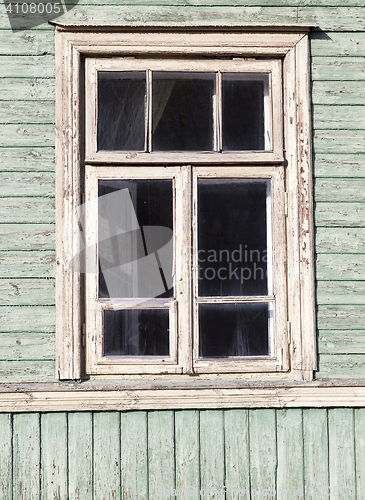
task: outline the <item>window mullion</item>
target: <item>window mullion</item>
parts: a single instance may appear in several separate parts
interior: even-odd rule
[[[148,153],[152,151],[152,115],[153,117],[152,110],[152,72],[149,68],[146,72],[146,109],[145,132],[145,149]]]

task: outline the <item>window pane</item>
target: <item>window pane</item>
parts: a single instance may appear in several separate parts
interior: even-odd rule
[[[267,225],[267,194],[269,187],[270,180],[224,179],[198,179],[198,291],[200,296],[239,296],[266,295],[268,291],[267,268],[268,264]]]
[[[268,81],[261,80],[249,80],[247,75],[222,74],[222,116],[223,150],[265,150],[265,134],[264,99],[265,87],[268,87]]]
[[[99,192],[98,209],[99,213],[98,236],[99,268],[99,298],[139,298],[172,297],[173,293],[172,267],[173,263],[173,205],[172,180],[99,180],[98,188]]]
[[[146,80],[144,72],[98,72],[98,113],[97,138],[98,150],[134,150],[143,151],[145,148],[145,108]]]
[[[257,356],[265,356],[269,355],[269,312],[267,303],[216,304],[199,304],[199,357]]]
[[[153,128],[152,149],[156,151],[211,151],[213,146],[213,109],[214,75],[210,74],[178,73],[165,73],[159,72],[153,74],[153,100],[152,107],[153,111],[152,124]]]
[[[145,309],[143,310],[119,310],[115,311],[109,310],[104,310],[104,355],[122,355],[151,356],[155,355],[164,356],[169,356],[169,310],[163,309]]]

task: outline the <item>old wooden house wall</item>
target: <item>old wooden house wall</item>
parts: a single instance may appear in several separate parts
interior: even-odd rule
[[[217,489],[216,498],[222,498],[222,486],[227,485],[227,498],[302,499],[305,487],[305,499],[365,499],[365,409],[326,409],[182,411],[0,414],[0,500],[36,499],[173,498],[174,488],[193,488],[192,498],[199,499],[196,489]],[[136,25],[266,25],[301,24],[317,26],[320,30],[311,33],[313,122],[319,370],[315,377],[322,379],[365,379],[365,373],[365,107],[365,20],[363,0],[219,0],[176,1],[166,0],[81,0],[67,15],[78,22],[117,23]],[[44,24],[31,30],[12,33],[4,7],[0,13],[0,305],[0,383],[54,382],[55,339],[54,272],[54,35],[52,26]],[[186,493],[179,492],[178,498],[189,498]]]

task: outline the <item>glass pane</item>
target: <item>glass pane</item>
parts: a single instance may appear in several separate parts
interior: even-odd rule
[[[267,303],[222,304],[199,304],[199,357],[257,356],[265,356],[269,355],[269,312]]]
[[[165,356],[169,356],[169,310],[163,309],[146,309],[142,310],[104,310],[104,355],[109,356],[114,355]]]
[[[153,74],[152,92],[153,96],[152,107],[153,111],[152,124],[153,128],[152,149],[156,151],[210,151],[213,147],[213,109],[214,75],[210,74],[178,73],[165,73],[159,72]]]
[[[97,135],[97,144],[98,150],[118,150],[123,151],[134,150],[143,151],[145,148],[145,110],[146,78],[144,72],[98,72],[98,112]]]
[[[264,94],[268,92],[268,76],[266,82],[262,79],[256,80],[248,80],[248,75],[226,74],[222,74],[222,120],[223,150],[265,150],[265,127],[264,104]]]
[[[198,179],[198,290],[200,296],[237,296],[266,295],[268,291],[267,268],[268,253],[267,242],[267,218],[266,209],[269,180],[225,179]]]
[[[139,298],[172,297],[173,293],[172,267],[173,263],[173,205],[172,180],[157,180],[99,180],[98,188],[99,194],[98,204],[99,222],[98,227],[99,277],[99,298]]]

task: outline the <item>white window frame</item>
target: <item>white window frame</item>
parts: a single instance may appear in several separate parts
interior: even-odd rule
[[[309,54],[307,30],[280,32],[244,31],[240,32],[172,33],[127,33],[65,30],[56,28],[56,117],[57,199],[56,204],[57,234],[56,363],[57,377],[61,379],[80,379],[85,372],[85,354],[83,345],[85,300],[84,276],[70,268],[69,257],[79,255],[82,248],[78,230],[80,223],[77,207],[81,206],[85,179],[85,164],[97,170],[104,164],[117,162],[121,165],[155,165],[180,163],[194,165],[201,169],[208,168],[203,165],[240,165],[242,170],[249,169],[251,177],[254,168],[261,173],[266,169],[284,169],[285,199],[283,198],[281,211],[286,220],[287,288],[287,317],[285,332],[288,358],[283,371],[270,372],[260,366],[261,373],[224,373],[220,366],[211,373],[202,373],[195,376],[205,384],[219,373],[223,382],[240,377],[243,385],[246,379],[264,378],[272,381],[299,380],[311,380],[316,366],[313,237],[309,82]],[[248,59],[243,64],[255,66],[263,58],[282,61],[282,111],[279,115],[283,121],[283,126],[273,123],[273,151],[232,153],[207,155],[180,153],[166,154],[162,160],[161,155],[148,153],[99,155],[92,144],[87,143],[85,159],[83,137],[93,137],[89,119],[84,135],[84,85],[86,80],[84,58],[95,58],[95,54],[109,58],[152,56],[165,59],[166,55],[182,58],[187,55],[206,58],[220,56],[232,59]],[[90,377],[124,377],[108,370]],[[174,384],[177,375],[159,373],[161,377]],[[185,313],[192,316],[191,307]],[[221,167],[228,173],[229,167]],[[133,380],[133,373],[127,376]],[[67,225],[63,224],[66,216]]]

